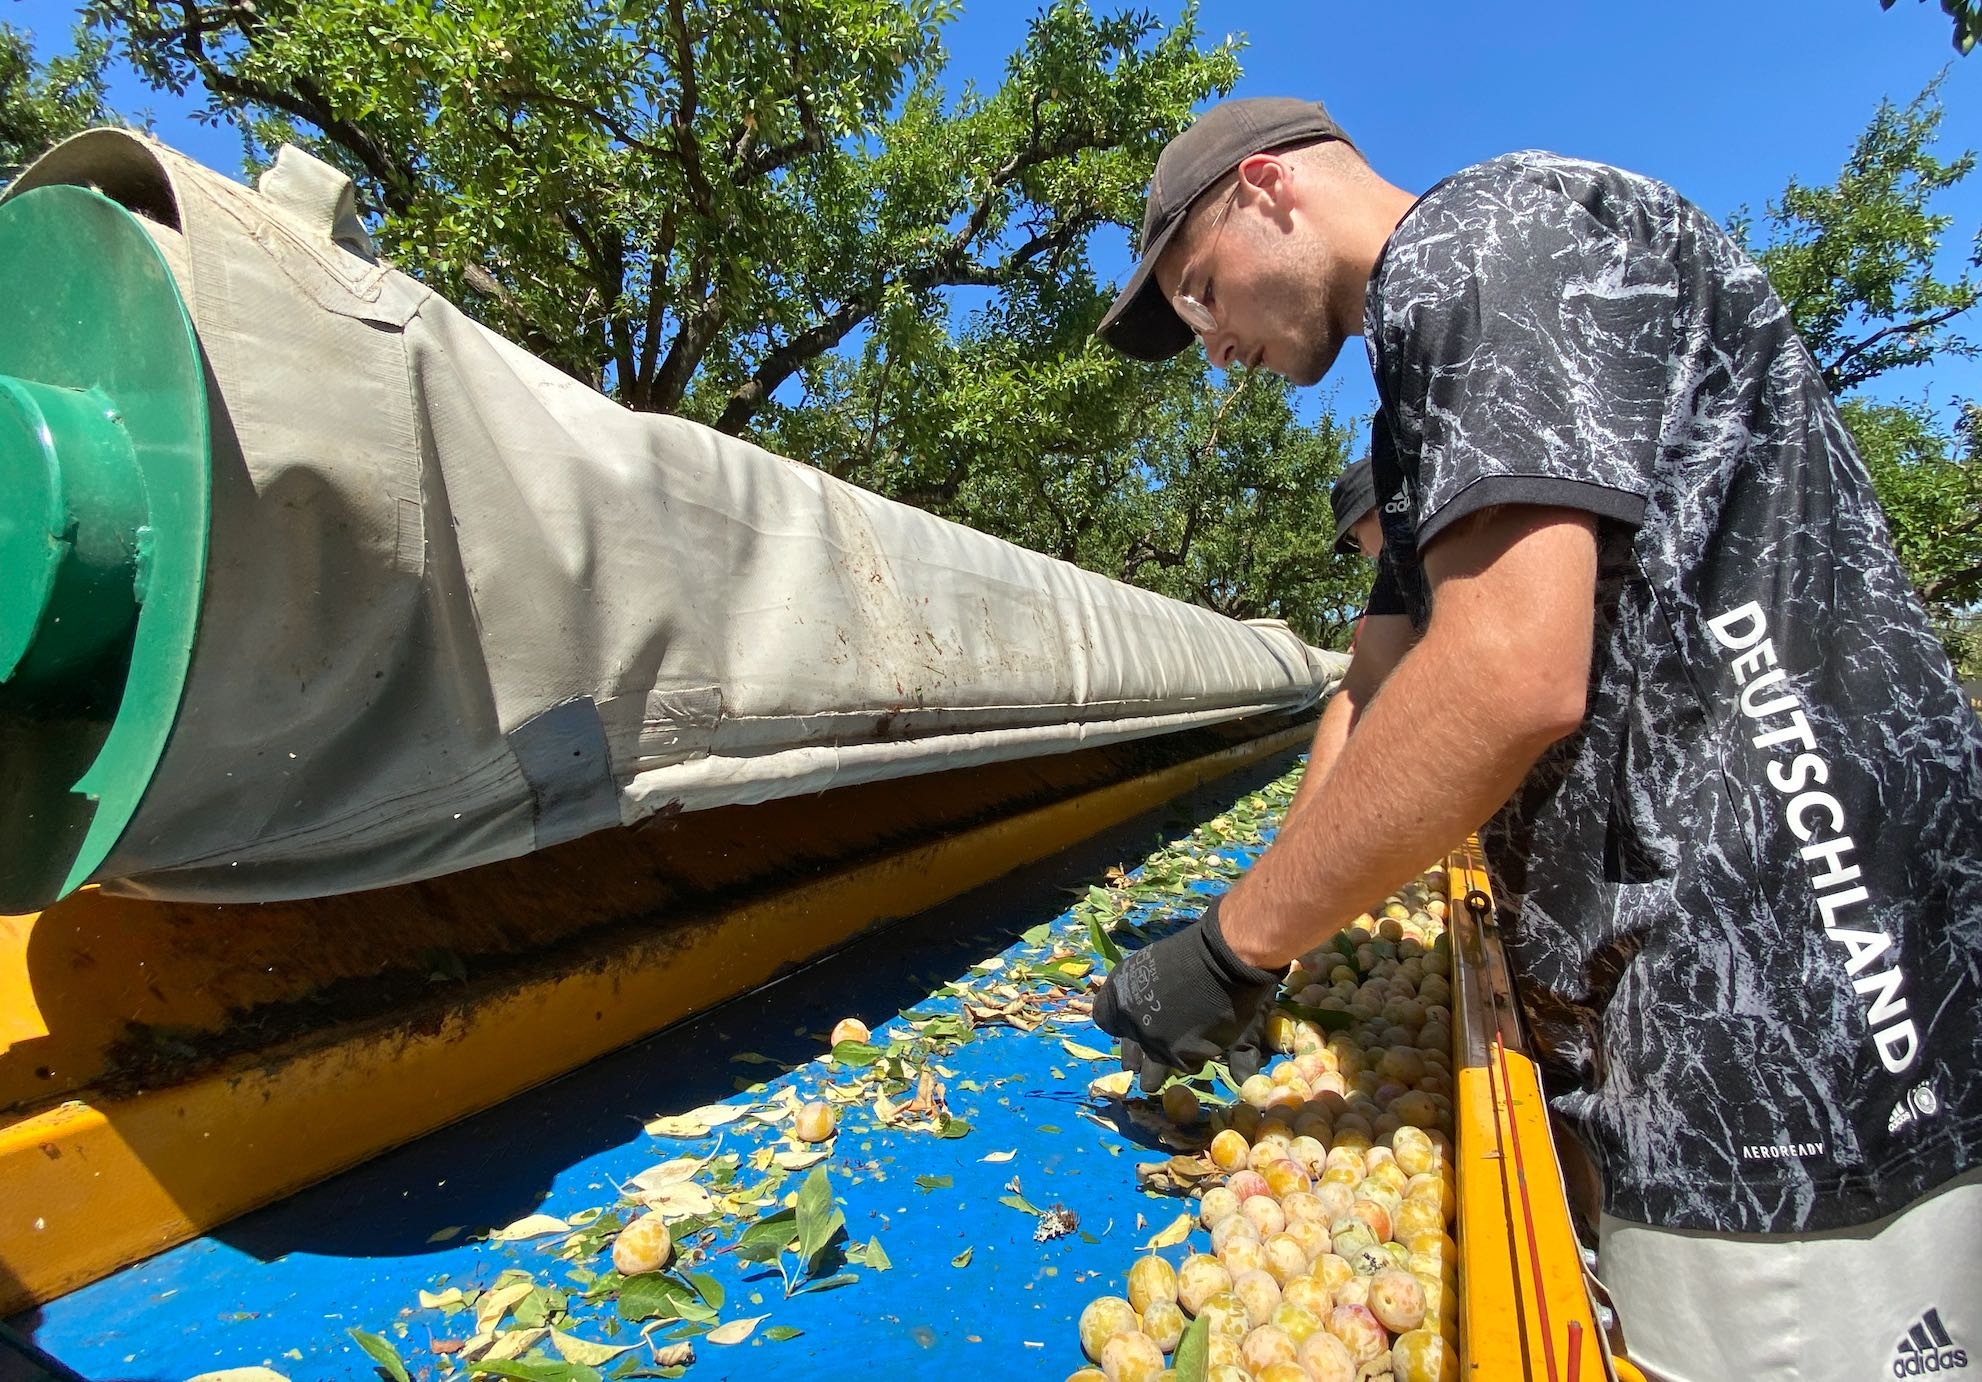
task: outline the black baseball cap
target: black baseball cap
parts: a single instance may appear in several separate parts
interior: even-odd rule
[[[1330,499],[1335,521],[1334,544],[1336,551],[1349,555],[1360,555],[1360,548],[1349,536],[1354,525],[1375,509],[1376,503],[1372,460],[1366,456],[1345,468],[1331,489]]]
[[[1191,342],[1195,333],[1177,316],[1154,279],[1153,268],[1197,199],[1249,156],[1329,139],[1355,145],[1319,102],[1279,97],[1234,99],[1214,106],[1163,148],[1148,192],[1140,242],[1141,260],[1099,324],[1096,334],[1112,347],[1137,358],[1156,362],[1176,355]]]

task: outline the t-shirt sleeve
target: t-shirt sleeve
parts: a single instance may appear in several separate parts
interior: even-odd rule
[[[1418,459],[1411,481],[1419,545],[1467,514],[1495,505],[1530,504],[1577,508],[1636,527],[1642,518],[1660,445],[1678,292],[1674,267],[1610,226],[1565,192],[1519,175],[1463,180],[1424,198],[1386,252],[1380,283],[1379,357],[1401,453]]]

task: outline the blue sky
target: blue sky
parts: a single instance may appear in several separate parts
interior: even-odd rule
[[[1246,35],[1240,95],[1288,94],[1321,98],[1383,175],[1414,192],[1465,165],[1513,149],[1535,147],[1606,161],[1666,180],[1719,219],[1745,204],[1757,211],[1790,180],[1830,182],[1882,97],[1904,103],[1946,66],[1942,157],[1982,141],[1982,54],[1957,58],[1938,5],[1905,0],[1883,13],[1876,0],[1676,0],[1640,5],[1565,1],[1496,5],[1377,0],[1354,4],[1309,0],[1208,0],[1198,18],[1205,36]],[[946,31],[953,81],[995,85],[1037,5],[977,0]],[[227,172],[238,171],[240,150],[231,132],[194,125],[189,103],[127,83],[112,91],[120,109],[150,109],[161,137]],[[1982,395],[1982,364],[1957,362],[1893,376],[1879,387],[1885,397],[1928,398],[1939,406]],[[1372,395],[1362,354],[1351,346],[1311,400],[1346,415],[1367,412]],[[0,19],[34,31],[44,49],[64,44],[75,9],[51,0],[0,0]],[[1944,255],[1950,272],[1969,254],[1982,214],[1981,171],[1940,203],[1957,220]],[[1127,266],[1126,239],[1117,235],[1098,250],[1103,270]],[[1145,3],[1166,22],[1181,13],[1175,4]]]

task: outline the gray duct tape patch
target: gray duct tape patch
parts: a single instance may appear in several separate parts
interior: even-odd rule
[[[541,848],[620,824],[618,796],[602,722],[592,698],[582,697],[558,705],[522,724],[508,736],[509,744],[531,788],[534,805],[535,845]]]

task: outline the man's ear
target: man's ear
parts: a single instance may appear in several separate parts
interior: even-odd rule
[[[1291,207],[1297,173],[1294,165],[1275,153],[1257,153],[1247,157],[1238,165],[1237,174],[1246,187],[1248,200],[1264,199],[1269,209],[1278,212]]]

